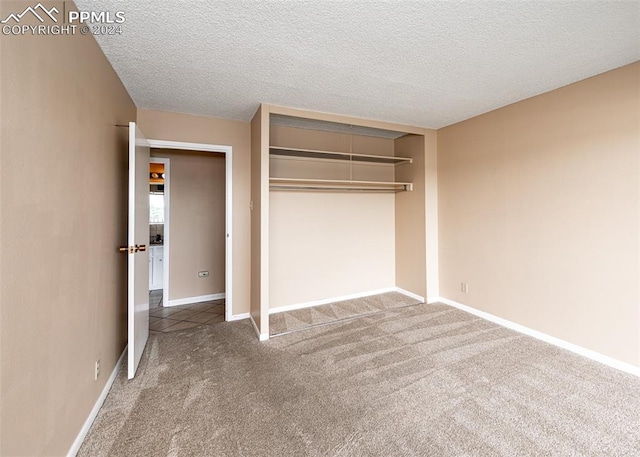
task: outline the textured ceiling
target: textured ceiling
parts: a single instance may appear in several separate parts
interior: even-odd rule
[[[410,1],[240,1],[75,0],[81,11],[124,11],[126,19],[122,35],[96,37],[138,107],[249,121],[260,102],[433,128],[438,128],[618,67],[640,60],[640,1],[628,1]]]

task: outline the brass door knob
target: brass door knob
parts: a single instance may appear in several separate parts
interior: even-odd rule
[[[123,246],[119,247],[119,252],[126,253],[133,253],[141,251],[146,251],[148,246],[144,245],[137,245],[137,244],[134,246],[129,246],[131,247]]]

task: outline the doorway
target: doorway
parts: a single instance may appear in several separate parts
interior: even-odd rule
[[[168,236],[170,229],[170,214],[169,210],[170,192],[170,158],[151,157],[149,169],[149,233],[149,304],[150,310],[163,306],[163,297],[168,297],[168,271]]]
[[[134,378],[149,336],[149,273],[147,244],[149,244],[149,197],[150,149],[155,148],[182,151],[202,151],[223,154],[225,164],[225,187],[224,191],[225,211],[225,229],[223,233],[225,250],[224,259],[226,303],[225,320],[233,320],[233,310],[232,267],[233,263],[232,244],[233,239],[232,234],[232,147],[226,146],[158,140],[147,140],[135,122],[129,122],[128,175],[128,204],[127,245],[118,247],[119,252],[127,254],[127,261],[128,379]],[[165,243],[168,248],[170,239],[165,232]]]
[[[162,304],[167,314],[186,306],[204,309],[209,303],[224,304],[224,320],[229,321],[233,315],[232,270],[232,147],[160,140],[147,140],[152,152],[150,162],[164,165],[163,201],[164,205],[164,223],[161,231],[157,227],[150,249],[154,248],[154,239],[162,242]],[[188,172],[189,176],[176,175],[178,162],[189,160],[200,160],[201,166]],[[203,238],[203,227],[196,227],[193,239],[185,241],[185,218],[191,224],[214,224],[205,226],[207,238]],[[210,194],[217,193],[215,206],[198,206],[199,202],[210,198]],[[193,195],[185,196],[185,187],[176,188],[178,178],[191,181],[186,187]],[[209,185],[214,181],[219,181],[214,189],[204,190],[199,188]],[[207,164],[222,161],[206,171],[206,176],[202,173]],[[204,256],[208,261],[197,263],[191,259]],[[182,256],[183,249],[191,249],[191,255]],[[210,290],[202,285],[217,283]],[[180,268],[187,271],[181,271],[182,280],[176,276]],[[222,259],[211,261],[208,256]],[[216,240],[216,247],[212,248],[212,240]],[[163,154],[159,150],[170,152]]]

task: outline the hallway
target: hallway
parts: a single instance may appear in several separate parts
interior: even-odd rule
[[[162,290],[150,291],[149,328],[151,333],[158,332],[168,332],[196,327],[202,325],[211,325],[224,322],[225,304],[224,299],[178,306],[166,307],[162,306],[163,301],[162,294]]]

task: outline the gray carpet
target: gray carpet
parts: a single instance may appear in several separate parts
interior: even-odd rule
[[[520,456],[640,456],[640,379],[620,372],[443,305],[417,305],[288,334],[260,344],[247,320],[151,336],[135,381],[126,381],[126,367],[121,371],[78,455],[84,456]]]
[[[271,336],[307,329],[312,327],[363,316],[381,311],[419,304],[422,302],[398,292],[389,292],[360,298],[336,302],[324,305],[278,313],[270,315],[270,332]]]

